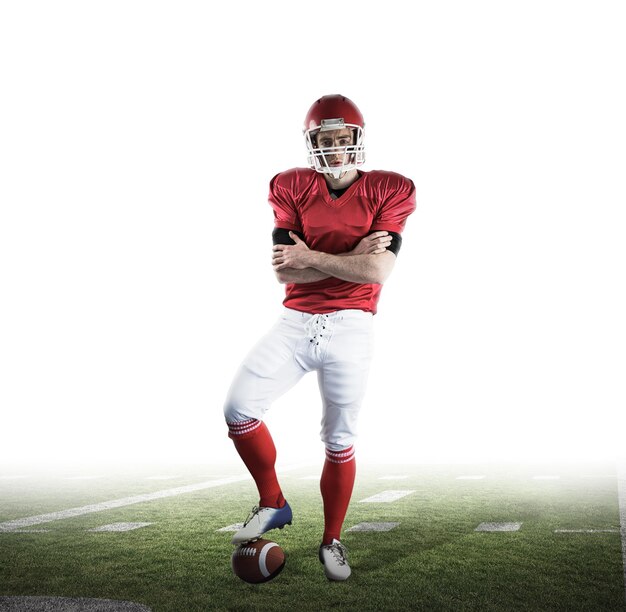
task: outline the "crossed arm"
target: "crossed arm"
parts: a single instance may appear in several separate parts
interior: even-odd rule
[[[335,255],[312,250],[293,232],[288,233],[295,242],[295,245],[278,244],[273,246],[272,264],[280,283],[307,283],[325,279],[331,276],[352,282],[382,284],[389,275],[395,263],[396,255],[387,248],[392,240],[387,231],[377,231],[363,238],[352,251]]]

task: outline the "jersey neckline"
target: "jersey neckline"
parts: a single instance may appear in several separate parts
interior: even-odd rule
[[[363,171],[357,170],[358,178],[348,187],[344,193],[334,200],[330,194],[328,186],[322,174],[316,172],[316,176],[321,194],[325,203],[332,208],[339,208],[346,204],[352,197],[356,188],[361,181],[364,173]]]

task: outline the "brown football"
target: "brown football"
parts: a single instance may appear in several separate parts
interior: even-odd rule
[[[255,541],[239,545],[234,551],[231,558],[232,568],[236,576],[249,583],[260,583],[268,581],[276,577],[285,566],[285,555],[282,549],[277,543],[263,539],[259,539]]]

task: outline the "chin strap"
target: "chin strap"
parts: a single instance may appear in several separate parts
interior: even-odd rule
[[[331,176],[336,179],[340,179],[344,177],[347,174],[348,170],[339,170],[337,171],[332,171],[330,172]]]

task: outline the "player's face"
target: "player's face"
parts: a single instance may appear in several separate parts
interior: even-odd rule
[[[317,147],[323,149],[334,147],[346,147],[353,144],[353,131],[349,128],[342,128],[344,129],[332,130],[318,133],[317,138]],[[340,166],[348,162],[344,158],[345,148],[341,148],[323,155],[329,167]]]

